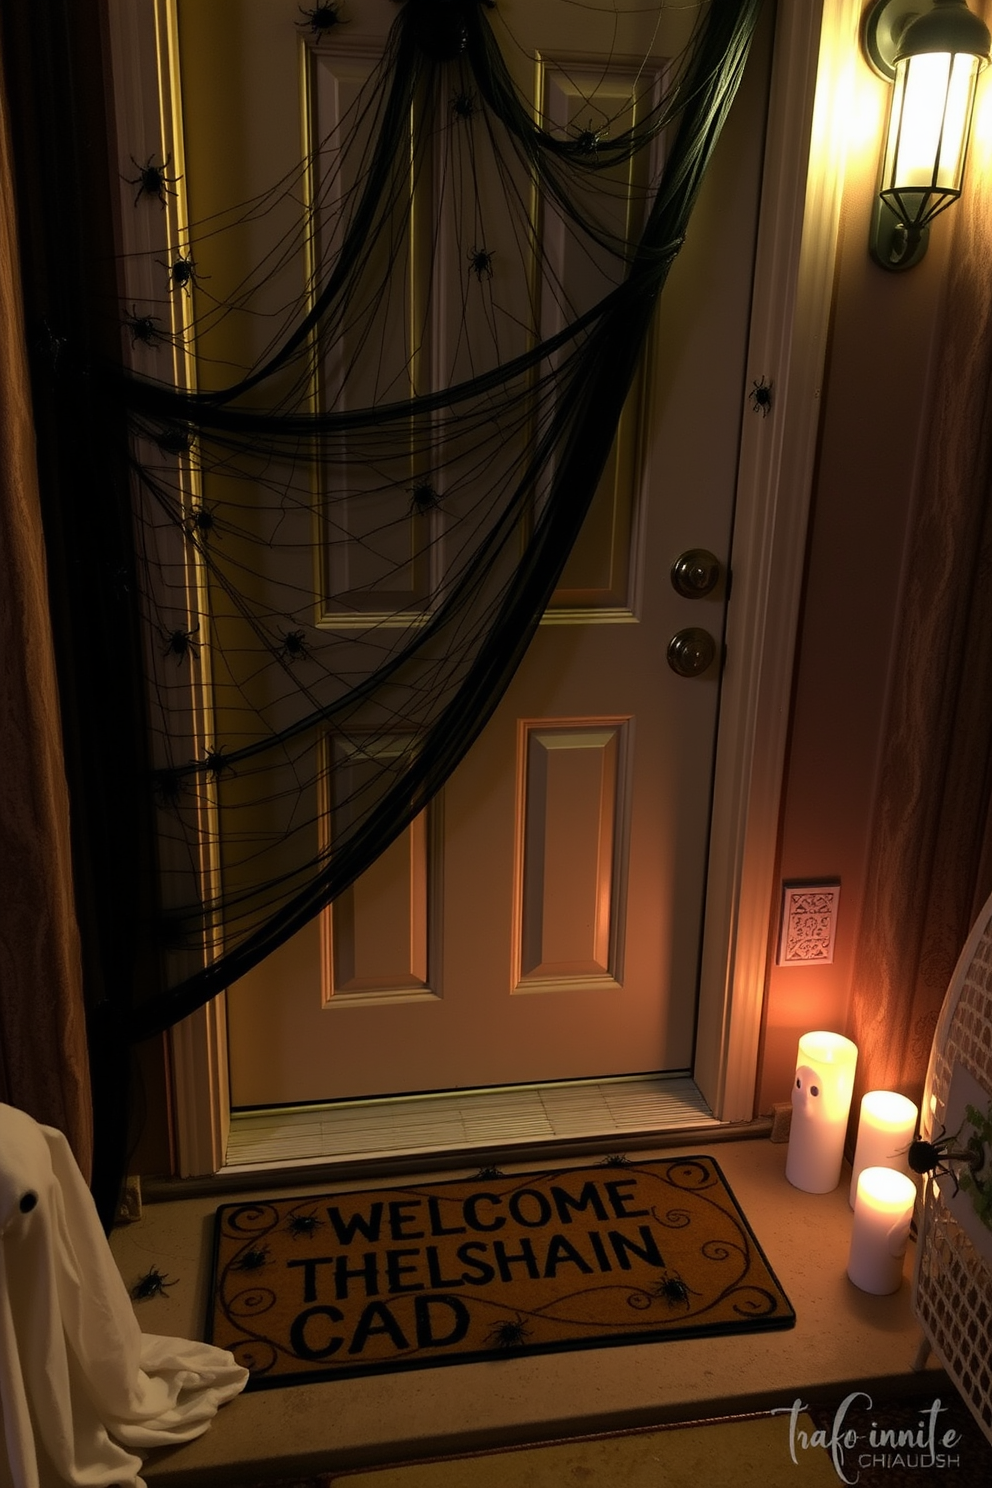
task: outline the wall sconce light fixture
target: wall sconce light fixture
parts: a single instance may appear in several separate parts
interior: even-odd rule
[[[978,75],[988,61],[992,40],[987,25],[967,8],[966,0],[876,0],[865,13],[862,38],[865,56],[876,73],[894,83],[878,194],[874,206],[869,247],[874,261],[888,270],[905,269],[920,261],[926,251],[929,221],[960,197]]]

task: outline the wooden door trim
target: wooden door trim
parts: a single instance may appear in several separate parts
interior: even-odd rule
[[[166,162],[176,186],[162,203],[162,214],[172,247],[178,248],[187,227],[176,0],[107,0],[107,33],[113,83],[114,137],[111,154],[121,166],[120,226],[124,304],[141,303],[150,289],[148,251],[157,245],[151,230],[161,233],[162,223],[135,208],[133,183],[125,179],[147,159]],[[230,1123],[230,1110],[225,997],[221,995],[168,1031],[175,1147],[183,1175],[216,1172],[225,1162]],[[190,704],[190,736],[204,740],[209,736],[209,646],[202,647],[199,694]],[[203,569],[194,560],[187,567],[187,593],[199,613],[205,613]],[[192,355],[177,348],[172,356],[172,374],[180,385],[195,385]],[[188,308],[182,295],[175,297],[170,333],[180,333]],[[217,873],[217,861],[208,847],[200,867],[203,874]],[[197,494],[193,470],[187,475],[191,498]],[[158,280],[163,272],[157,262],[150,267]],[[206,841],[216,841],[216,832],[207,832]]]
[[[747,373],[749,387],[767,379],[772,385],[771,410],[744,408],[732,557],[733,595],[727,618],[727,653],[718,733],[694,1077],[719,1120],[750,1121],[754,1110],[761,1018],[768,967],[776,854],[800,605],[845,168],[846,116],[858,51],[859,0],[792,0],[778,5]]]
[[[718,1119],[727,1122],[748,1122],[753,1111],[792,677],[833,279],[844,165],[846,83],[857,60],[858,0],[793,0],[778,5],[747,378],[772,382],[773,397],[768,418],[744,408],[731,566],[734,574],[717,749],[694,1078]],[[183,1177],[216,1172],[223,1166],[230,1112],[223,996],[170,1031],[179,1172]],[[118,122],[144,112],[148,141],[160,139],[160,160],[177,147],[169,135],[180,119],[176,48],[156,46],[155,39],[176,34],[176,0],[108,0]],[[135,67],[135,58],[156,58],[154,69]]]

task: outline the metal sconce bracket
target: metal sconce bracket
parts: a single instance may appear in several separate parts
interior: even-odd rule
[[[908,25],[926,11],[932,8],[932,0],[876,0],[864,13],[862,24],[862,47],[866,60],[878,76],[891,83],[895,77],[895,60],[902,37]]]
[[[869,233],[869,253],[874,262],[888,271],[901,271],[912,267],[919,263],[926,254],[929,241],[929,227],[925,226],[914,233],[910,233],[876,191],[874,200]]]
[[[895,61],[901,39],[908,25],[933,4],[931,0],[876,0],[863,14],[861,39],[863,54],[874,72],[891,85],[896,77]],[[900,271],[915,266],[926,255],[930,230],[925,227],[909,241],[911,235],[876,190],[869,230],[869,253],[874,262],[888,271]]]

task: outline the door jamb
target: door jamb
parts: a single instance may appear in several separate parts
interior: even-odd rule
[[[733,601],[728,607],[727,652],[718,731],[694,1079],[719,1120],[750,1121],[754,1111],[762,1010],[767,974],[780,816],[808,522],[820,421],[820,398],[831,310],[852,85],[858,58],[859,0],[787,0],[777,10],[747,377],[754,386],[767,377],[773,388],[771,418],[744,411],[732,553]]]
[[[858,0],[787,0],[777,10],[747,374],[755,383],[767,377],[773,390],[771,417],[755,418],[747,405],[742,412],[741,446],[731,560],[735,589],[727,620],[727,663],[723,675],[706,898],[694,1079],[719,1121],[747,1122],[753,1115],[795,649],[844,173],[845,107],[857,54]],[[175,0],[108,0],[118,139],[159,140],[158,159],[181,158],[180,99]],[[169,1031],[179,1174],[184,1177],[214,1173],[224,1167],[230,1111],[224,994]]]

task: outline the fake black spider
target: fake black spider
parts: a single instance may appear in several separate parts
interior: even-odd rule
[[[175,808],[179,805],[182,783],[180,772],[173,768],[165,768],[154,771],[152,778],[154,791],[161,805],[167,808]]]
[[[189,294],[192,288],[199,286],[200,281],[195,262],[190,255],[184,256],[180,254],[174,258],[171,264],[159,260],[159,264],[168,271],[171,288],[182,290]]]
[[[768,383],[763,375],[760,380],[755,380],[749,395],[751,401],[752,411],[761,413],[763,417],[767,417],[772,405],[772,384]]]
[[[907,1151],[907,1162],[912,1171],[921,1176],[925,1174],[950,1177],[954,1184],[954,1196],[959,1193],[959,1181],[957,1173],[948,1166],[948,1162],[964,1163],[975,1175],[982,1167],[985,1159],[984,1148],[980,1137],[976,1133],[963,1148],[954,1151],[953,1144],[960,1137],[961,1127],[951,1136],[945,1136],[946,1128],[942,1125],[940,1135],[933,1141],[923,1140],[918,1131]]]
[[[573,140],[575,152],[579,154],[590,155],[595,155],[604,136],[605,130],[594,130],[591,124],[585,129],[580,131]]]
[[[289,1215],[287,1222],[287,1228],[294,1240],[301,1237],[312,1238],[324,1222],[317,1217],[313,1212]]]
[[[208,750],[202,763],[216,782],[225,774],[234,774],[234,769],[225,756],[225,746],[219,746],[212,750]]]
[[[245,1252],[234,1264],[233,1268],[248,1271],[260,1269],[267,1265],[270,1259],[269,1251],[267,1246],[263,1245],[259,1247],[254,1247]]]
[[[605,1167],[625,1167],[630,1165],[630,1160],[624,1153],[616,1153],[608,1155],[602,1159],[599,1165]]]
[[[159,317],[148,315],[139,316],[135,306],[130,314],[126,315],[124,323],[131,335],[131,341],[132,347],[139,343],[154,349],[163,338],[164,334],[159,328],[161,323]]]
[[[507,1319],[495,1324],[486,1336],[486,1340],[492,1347],[500,1349],[507,1349],[524,1346],[530,1331],[518,1315],[515,1321]]]
[[[308,29],[315,38],[318,44],[338,25],[347,23],[341,13],[341,6],[332,0],[323,0],[308,11],[299,6],[300,13],[304,16],[304,21],[296,23],[300,30]]]
[[[207,539],[215,530],[215,520],[212,509],[205,505],[200,504],[194,506],[191,510],[186,524],[188,532]]]
[[[193,443],[193,433],[187,425],[176,423],[165,425],[155,437],[155,441],[161,451],[167,455],[178,456],[189,452]]]
[[[494,254],[484,248],[473,247],[468,255],[470,273],[474,273],[481,284],[483,277],[493,279],[493,268]]]
[[[135,1300],[140,1300],[159,1295],[167,1295],[168,1288],[176,1283],[177,1279],[170,1279],[153,1266],[149,1271],[136,1282],[131,1291],[131,1297]]]
[[[306,658],[310,655],[306,642],[305,631],[301,629],[282,634],[282,642],[278,654],[291,662]]]
[[[191,630],[178,629],[166,634],[167,644],[162,654],[165,658],[173,654],[176,658],[178,667],[186,658],[198,659],[199,653],[199,642],[194,639],[199,630],[199,623]]]
[[[441,498],[435,488],[429,482],[422,482],[411,489],[411,506],[416,513],[425,515],[439,507]]]
[[[684,1305],[688,1308],[691,1290],[680,1276],[675,1272],[660,1278],[655,1288],[655,1295],[669,1304],[669,1306]]]
[[[459,120],[467,120],[473,117],[477,110],[476,97],[474,93],[466,92],[460,92],[451,97],[450,104],[452,115]]]
[[[486,1181],[501,1178],[505,1175],[502,1169],[494,1165],[488,1165],[480,1168],[475,1176],[478,1181]]]
[[[130,157],[138,172],[136,178],[123,178],[127,184],[138,186],[134,201],[135,207],[143,195],[157,199],[164,209],[166,195],[178,195],[172,188],[182,177],[178,176],[169,176],[166,172],[172,158],[171,151],[162,164],[155,164],[154,155],[149,156],[143,167],[134,157]]]

